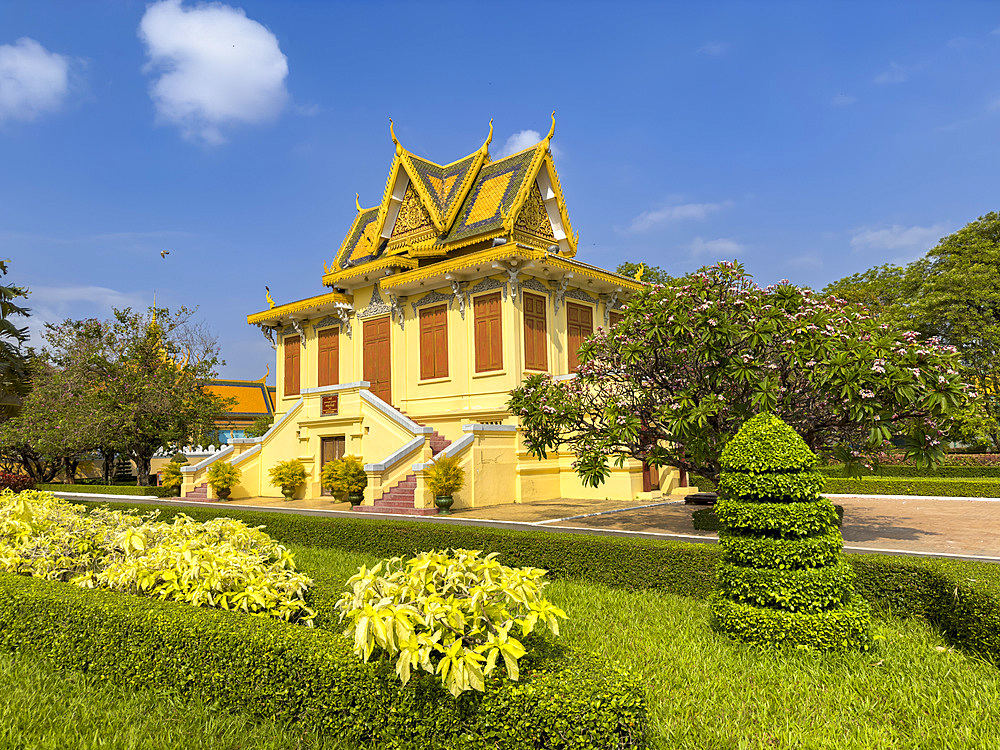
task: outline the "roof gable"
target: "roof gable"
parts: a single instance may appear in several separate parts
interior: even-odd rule
[[[323,282],[330,285],[359,273],[354,267],[377,268],[413,268],[419,258],[448,255],[451,251],[499,237],[515,238],[518,243],[570,257],[575,255],[577,239],[572,232],[549,147],[555,124],[554,116],[548,135],[535,146],[491,163],[487,149],[492,138],[492,120],[489,135],[480,150],[445,166],[411,154],[398,142],[390,119],[390,131],[396,150],[380,206],[359,211],[332,268],[327,269]]]

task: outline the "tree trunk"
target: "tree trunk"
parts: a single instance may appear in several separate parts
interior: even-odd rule
[[[148,486],[149,482],[151,459],[152,455],[143,455],[133,452],[131,455],[132,460],[135,462],[137,474],[137,486]]]
[[[101,449],[100,452],[103,460],[102,475],[103,484],[108,485],[113,484],[114,478],[114,467],[116,455],[116,451],[108,449]]]
[[[76,470],[79,462],[69,457],[65,457],[62,459],[64,478],[67,484],[76,484]]]

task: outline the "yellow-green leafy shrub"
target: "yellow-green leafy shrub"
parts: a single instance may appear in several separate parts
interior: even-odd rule
[[[527,651],[515,635],[529,636],[540,621],[558,636],[558,618],[567,618],[564,612],[542,597],[545,571],[537,568],[512,568],[501,565],[492,554],[482,557],[477,550],[452,549],[427,551],[405,561],[397,557],[376,564],[370,571],[364,566],[347,582],[353,589],[343,595],[336,605],[349,625],[344,635],[354,640],[354,651],[366,661],[380,650],[396,660],[395,671],[404,685],[410,680],[411,671],[417,668],[439,675],[445,687],[455,696],[470,690],[484,691],[485,679],[502,659],[511,680],[519,680],[518,661]]]
[[[168,522],[156,521],[157,511],[141,514],[98,508],[89,511],[40,490],[0,494],[0,570],[52,580],[68,581],[82,587],[100,587],[203,606],[242,611],[310,625],[315,614],[305,603],[305,594],[313,581],[296,571],[291,553],[260,530],[228,518],[215,518],[200,523],[181,513]]]

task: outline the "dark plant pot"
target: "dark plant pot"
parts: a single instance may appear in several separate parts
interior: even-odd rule
[[[452,495],[437,495],[435,498],[435,504],[438,509],[438,514],[443,515],[450,515],[452,506],[454,501]]]
[[[233,488],[219,488],[214,491],[219,499],[225,501],[230,497]]]
[[[364,497],[363,493],[347,493],[347,499],[350,503],[352,507],[356,507],[362,504]]]
[[[685,496],[684,500],[685,504],[710,505],[714,505],[718,497],[716,492],[698,492]]]
[[[282,492],[284,497],[286,501],[292,501],[296,490],[295,488],[282,488]]]

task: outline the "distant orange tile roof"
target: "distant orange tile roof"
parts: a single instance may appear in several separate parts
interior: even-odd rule
[[[259,381],[221,380],[215,380],[208,383],[206,387],[208,391],[222,398],[231,398],[237,400],[225,417],[250,417],[269,416],[274,414],[273,397],[274,388],[270,387]]]

